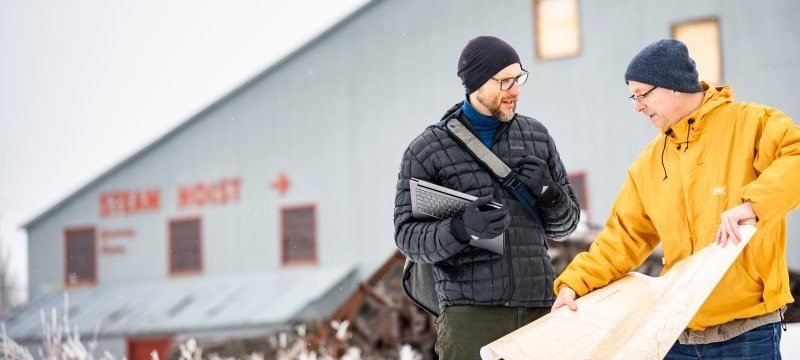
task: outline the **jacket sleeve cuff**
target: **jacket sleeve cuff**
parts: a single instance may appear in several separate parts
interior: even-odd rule
[[[560,290],[565,287],[569,287],[571,289],[575,292],[577,297],[583,296],[589,293],[589,289],[584,286],[578,286],[572,285],[568,283],[560,277],[554,281],[553,289],[556,296],[557,296]]]
[[[554,182],[550,181],[549,183],[545,185],[547,188],[543,193],[539,195],[538,199],[538,203],[544,207],[553,207],[558,204],[559,200],[562,198],[562,194],[561,187]]]
[[[455,239],[459,242],[463,244],[467,244],[470,242],[471,238],[466,231],[463,220],[460,216],[458,216],[451,219],[451,231]]]

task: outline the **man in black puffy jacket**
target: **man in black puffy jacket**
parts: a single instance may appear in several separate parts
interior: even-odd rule
[[[554,300],[552,289],[554,275],[543,234],[554,240],[564,239],[576,229],[579,218],[579,207],[553,140],[544,126],[535,119],[515,113],[517,99],[527,76],[514,49],[497,37],[482,36],[471,40],[460,54],[457,73],[466,89],[466,100],[449,110],[444,119],[457,117],[498,157],[513,169],[534,199],[544,228],[543,232],[523,205],[441,127],[431,125],[409,145],[403,156],[398,177],[394,216],[396,245],[412,262],[433,264],[437,295],[442,312],[438,319],[436,351],[441,359],[463,359],[478,358],[481,347],[548,313]],[[413,219],[409,181],[413,177],[431,182],[479,197],[459,216],[437,221]],[[500,254],[469,244],[471,240],[479,241],[493,238],[504,234],[504,252]],[[484,210],[482,205],[492,200],[503,204],[502,209]]]

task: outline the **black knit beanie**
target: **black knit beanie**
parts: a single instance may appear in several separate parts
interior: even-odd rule
[[[467,94],[474,92],[501,70],[510,65],[516,63],[520,63],[519,57],[514,49],[508,44],[499,38],[490,36],[480,36],[469,41],[462,51],[459,59],[458,66],[457,75],[462,79],[462,83],[465,87]]]
[[[694,93],[702,91],[698,78],[698,73],[695,66],[695,62],[689,57],[688,50],[685,44],[677,40],[671,39],[664,39],[650,44],[640,51],[630,62],[625,73],[626,84],[631,80],[685,93]]]

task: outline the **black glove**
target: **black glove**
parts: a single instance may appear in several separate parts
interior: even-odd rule
[[[552,179],[549,169],[545,161],[531,155],[522,158],[518,164],[518,179],[522,182],[526,184],[532,196],[536,198],[538,202],[544,206],[553,206],[560,199],[560,188]]]
[[[484,239],[491,239],[500,235],[506,230],[510,223],[510,217],[508,207],[503,207],[499,209],[493,209],[481,210],[482,206],[487,204],[492,200],[492,196],[485,196],[477,199],[468,205],[462,215],[453,219],[452,226],[457,239],[463,243],[467,243],[471,240]]]

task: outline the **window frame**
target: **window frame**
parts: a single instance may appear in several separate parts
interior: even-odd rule
[[[82,286],[87,285],[93,285],[97,284],[98,272],[98,259],[97,232],[95,226],[83,226],[85,227],[64,228],[64,249],[63,253],[64,259],[64,283],[66,287]],[[77,233],[92,233],[92,238],[91,242],[92,252],[91,256],[92,260],[92,269],[93,277],[89,278],[80,278],[79,276],[77,281],[70,281],[70,276],[71,272],[70,265],[70,234],[74,234]]]
[[[579,202],[579,208],[584,211],[586,218],[587,223],[591,224],[590,219],[590,207],[588,179],[588,172],[583,170],[579,171],[570,172],[567,174],[570,184],[575,192]],[[580,187],[576,186],[576,182],[573,182],[573,179],[580,179]],[[583,197],[579,196],[582,192]]]
[[[699,80],[708,82],[712,86],[724,84],[725,78],[723,64],[724,66],[722,43],[722,33],[720,21],[718,16],[711,16],[707,17],[682,21],[671,23],[670,33],[672,38],[686,43],[689,49],[690,57],[699,65],[699,59],[692,54],[692,44],[684,38],[678,38],[677,35],[680,28],[685,26],[689,26],[707,23],[713,23],[717,33],[717,41],[716,45],[717,53],[716,65],[718,70],[717,79],[712,79],[706,74],[700,73],[699,76]],[[701,66],[697,66],[699,73],[701,69]]]
[[[534,50],[536,59],[542,61],[546,61],[566,59],[579,56],[583,50],[582,35],[581,8],[579,0],[561,0],[564,1],[571,1],[575,4],[577,21],[577,27],[576,31],[577,39],[576,49],[572,51],[554,55],[548,55],[544,53],[541,47],[543,43],[541,40],[542,35],[542,31],[540,27],[541,22],[539,18],[540,14],[538,5],[544,1],[556,1],[554,0],[532,0],[532,9],[534,33]]]
[[[280,232],[279,236],[280,248],[280,258],[282,266],[309,265],[314,265],[318,263],[319,254],[318,247],[317,213],[316,204],[310,204],[294,205],[281,207],[280,212]],[[311,228],[310,233],[312,248],[312,257],[301,259],[287,259],[287,252],[288,242],[286,228],[286,213],[299,210],[311,210]]]
[[[184,217],[169,219],[168,224],[168,251],[167,255],[169,267],[169,272],[170,276],[190,275],[202,273],[204,268],[203,253],[203,230],[202,226],[203,222],[201,216],[194,216],[192,217]],[[178,223],[191,222],[196,220],[197,224],[197,258],[198,267],[195,269],[175,269],[174,248],[174,243],[173,224]]]

